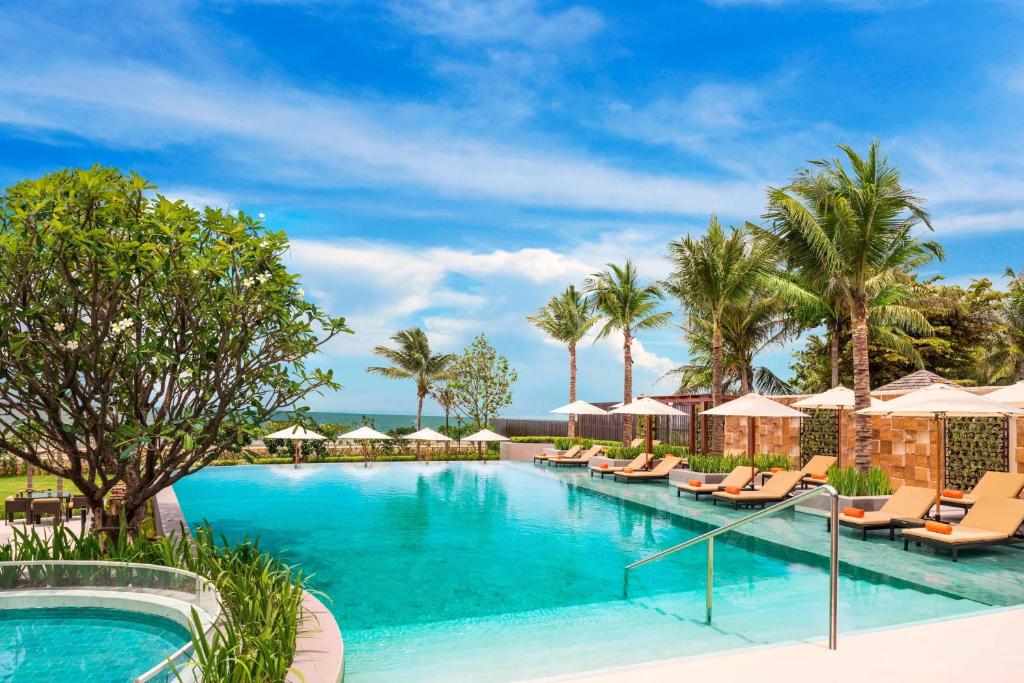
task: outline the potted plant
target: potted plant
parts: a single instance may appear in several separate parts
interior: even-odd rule
[[[839,508],[854,507],[867,511],[878,511],[892,495],[893,489],[887,473],[878,467],[873,467],[865,474],[853,467],[840,468],[834,465],[827,471],[827,483],[839,492]],[[830,508],[830,499],[826,496],[816,496],[796,506],[797,511],[823,516],[828,516]]]
[[[673,470],[668,474],[671,481],[687,482],[691,480],[698,480],[706,484],[717,484],[722,482],[735,467],[750,465],[749,455],[690,455],[687,467]],[[773,468],[791,469],[793,465],[792,459],[788,455],[782,454],[763,454],[755,456],[755,466],[761,471],[769,471]]]

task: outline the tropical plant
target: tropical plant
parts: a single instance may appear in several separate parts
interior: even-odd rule
[[[703,319],[710,335],[710,358],[712,405],[717,406],[722,402],[723,378],[725,368],[723,324],[728,306],[740,306],[758,285],[763,285],[776,260],[775,256],[764,241],[752,241],[744,231],[732,228],[727,234],[716,217],[712,214],[705,234],[699,238],[689,235],[668,245],[668,257],[673,266],[673,271],[666,284],[666,290],[677,298],[685,310],[691,327],[698,330],[701,324],[694,319]],[[721,454],[724,449],[724,419],[717,417],[713,420],[710,449],[713,454]]]
[[[130,527],[137,530],[147,500],[164,488],[261,435],[261,424],[277,412],[322,388],[337,388],[331,373],[306,369],[304,362],[334,336],[349,331],[343,319],[330,316],[306,301],[297,277],[286,270],[282,257],[289,246],[284,232],[270,230],[252,216],[209,208],[202,211],[153,193],[155,187],[137,175],[97,166],[89,170],[64,170],[13,185],[0,198],[0,408],[0,449],[72,482],[88,500],[98,527],[116,527],[116,513],[104,509],[104,496],[121,481],[126,488],[122,507]]]
[[[831,291],[847,310],[851,321],[855,405],[858,410],[870,404],[869,334],[868,330],[869,302],[878,291],[905,278],[906,272],[944,254],[937,242],[919,240],[913,231],[922,224],[931,230],[930,218],[920,199],[902,184],[900,173],[880,152],[878,141],[872,143],[865,158],[846,145],[840,146],[850,170],[840,158],[813,162],[812,168],[800,171],[786,188],[770,188],[766,227],[749,226],[763,241],[784,258],[789,269],[796,271],[804,282],[818,283],[817,289]],[[871,431],[869,415],[855,416],[855,464],[865,473],[871,464]],[[800,296],[795,288],[789,288],[789,296]]]
[[[723,357],[723,392],[730,393],[737,391],[745,394],[753,390],[766,394],[787,394],[793,392],[788,384],[768,368],[754,364],[756,356],[765,350],[786,341],[795,333],[796,327],[787,315],[788,309],[781,298],[760,292],[751,292],[745,301],[724,307],[722,321]],[[690,391],[709,391],[713,383],[713,325],[707,317],[689,316],[683,326],[684,339],[689,347],[691,362],[666,373],[663,377],[677,380],[680,393]]]
[[[507,358],[499,354],[481,332],[452,364],[450,384],[460,411],[479,428],[486,428],[501,410],[512,403],[512,387],[518,378],[517,372],[509,366]]]
[[[641,282],[637,267],[628,259],[623,266],[607,263],[607,269],[588,278],[585,290],[590,294],[595,313],[601,318],[598,340],[617,334],[622,335],[624,372],[623,403],[631,403],[633,396],[633,371],[632,344],[637,332],[665,327],[671,322],[671,312],[658,310],[663,297],[660,287],[655,284]],[[623,443],[629,443],[633,437],[633,423],[631,415],[625,414],[623,418]]]
[[[577,366],[577,345],[596,322],[591,301],[570,284],[561,294],[552,297],[545,306],[526,318],[531,323],[555,340],[566,344],[569,354],[569,403],[576,402]],[[575,437],[575,415],[569,415],[567,437]]]
[[[1007,268],[1004,275],[1010,279],[1009,289],[1000,306],[1001,328],[997,343],[983,355],[983,362],[990,370],[989,381],[984,383],[1018,382],[1024,379],[1024,271],[1016,272],[1011,268]]]
[[[396,348],[380,345],[373,348],[373,354],[391,363],[387,366],[371,366],[366,369],[369,373],[393,379],[414,380],[417,399],[416,430],[422,429],[422,414],[424,401],[434,388],[437,383],[452,378],[451,367],[456,358],[454,354],[433,352],[426,334],[419,326],[395,332],[391,339]]]
[[[890,495],[893,491],[888,474],[883,470],[877,467],[872,467],[866,472],[862,472],[854,467],[848,467],[842,468],[832,465],[827,472],[827,482],[842,496],[875,496]]]
[[[749,466],[750,458],[746,455],[701,455],[695,454],[688,457],[688,468],[694,472],[707,473],[727,473],[740,466]],[[758,454],[754,459],[756,467],[762,471],[769,471],[775,468],[792,469],[792,460],[787,454]]]

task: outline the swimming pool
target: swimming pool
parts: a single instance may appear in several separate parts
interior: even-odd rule
[[[188,630],[169,619],[121,610],[94,608],[32,608],[28,609],[0,609],[0,681],[24,682],[55,681],[75,681],[83,683],[125,683],[144,673],[190,640]]]
[[[231,539],[258,534],[263,548],[313,574],[312,585],[326,594],[346,641],[346,681],[510,681],[825,635],[826,631],[826,567],[797,553],[752,551],[728,542],[716,543],[715,624],[704,625],[705,553],[683,552],[633,573],[630,600],[622,600],[622,568],[631,561],[701,533],[701,529],[678,517],[566,483],[560,476],[523,463],[471,463],[269,466],[209,468],[174,485],[187,520],[195,524],[205,518]],[[915,590],[899,581],[846,575],[841,578],[841,633],[973,612],[985,607],[979,603]]]

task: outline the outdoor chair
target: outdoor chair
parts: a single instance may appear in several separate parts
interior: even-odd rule
[[[980,497],[994,497],[1017,498],[1024,489],[1024,474],[990,471],[986,471],[970,493],[965,493],[960,497],[948,496],[952,491],[946,490],[941,497],[942,504],[961,508],[969,510]]]
[[[667,479],[670,471],[676,467],[682,462],[682,458],[675,456],[667,456],[662,459],[650,470],[641,470],[627,471],[631,468],[624,468],[622,471],[614,473],[615,481],[620,479],[629,483],[635,481],[649,481]]]
[[[638,470],[644,467],[653,456],[647,453],[642,453],[625,466],[614,466],[606,464],[600,465],[591,464],[589,467],[591,477],[597,472],[603,479],[605,474],[613,474],[621,471],[627,468]]]
[[[860,529],[862,533],[862,540],[866,540],[868,531],[885,529],[889,530],[891,540],[895,539],[894,519],[922,519],[935,502],[935,492],[929,488],[904,485],[900,487],[878,511],[864,511],[861,517],[841,513],[838,518],[841,526]],[[831,530],[831,517],[826,519],[826,529]]]
[[[589,462],[590,458],[595,457],[600,455],[604,448],[602,445],[595,445],[575,457],[559,456],[552,457],[547,460],[549,466],[586,466]]]
[[[684,491],[694,494],[695,500],[699,500],[701,495],[709,495],[717,491],[723,490],[727,487],[744,488],[751,482],[758,472],[757,467],[743,466],[738,466],[729,473],[722,482],[716,484],[708,483],[702,483],[695,485],[691,482],[670,482],[677,490],[677,498]]]
[[[533,461],[535,463],[540,462],[542,463],[547,462],[551,459],[557,457],[574,457],[579,453],[583,446],[576,444],[562,454],[549,455],[544,452],[534,456]]]
[[[15,515],[20,513],[24,515],[25,524],[32,524],[32,499],[25,497],[7,497],[5,500],[5,517],[8,524],[13,524]]]
[[[908,550],[911,540],[918,546],[922,544],[949,549],[954,562],[958,562],[958,551],[965,549],[1019,543],[1024,543],[1024,539],[1016,535],[1024,520],[1024,500],[1015,498],[995,497],[979,497],[958,525],[944,525],[940,523],[931,523],[924,528],[908,529],[903,531],[904,550]],[[949,533],[942,533],[937,529],[944,529]]]
[[[63,519],[63,502],[58,498],[38,498],[32,500],[31,511],[36,523],[40,523],[44,516],[52,516],[54,525],[61,523]]]
[[[732,502],[734,508],[759,506],[763,508],[766,504],[779,502],[789,496],[800,482],[803,475],[802,471],[784,471],[777,473],[766,482],[760,489],[755,491],[743,490],[734,493],[726,490],[717,491],[712,494],[715,506],[720,499]]]

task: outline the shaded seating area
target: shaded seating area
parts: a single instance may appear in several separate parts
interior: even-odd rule
[[[712,493],[713,504],[717,504],[720,499],[731,502],[734,508],[745,507],[763,507],[769,503],[779,502],[789,496],[800,482],[804,474],[800,471],[785,471],[774,474],[759,490],[742,490],[733,487]]]
[[[667,480],[670,471],[676,467],[682,462],[682,458],[675,456],[667,456],[657,462],[651,470],[632,470],[632,468],[625,468],[621,471],[614,473],[614,477],[616,481],[620,480],[629,483],[637,481],[646,481]]]
[[[969,510],[979,498],[986,497],[1017,498],[1024,489],[1024,474],[1004,472],[986,471],[970,493],[965,493],[948,489],[942,492],[941,499],[942,504]]]
[[[669,482],[676,488],[677,498],[685,491],[694,495],[695,500],[699,500],[701,495],[710,495],[715,492],[731,488],[742,489],[749,485],[758,472],[757,467],[743,466],[738,466],[731,471],[722,482],[715,484],[702,482],[698,480],[693,480],[686,482]]]
[[[868,531],[888,529],[891,541],[895,539],[895,524],[900,520],[921,520],[928,512],[935,500],[934,491],[928,488],[904,485],[877,511],[868,511],[860,510],[855,512],[856,508],[845,508],[838,517],[840,525],[845,527],[859,529],[862,535],[862,540],[866,540]],[[826,518],[826,529],[831,530],[831,518]]]
[[[613,466],[605,463],[600,465],[593,464],[589,465],[590,475],[599,474],[602,479],[607,474],[612,474],[623,471],[625,469],[641,470],[653,456],[647,453],[642,453],[635,458],[625,466]]]
[[[1024,537],[1016,535],[1024,521],[1024,500],[1004,497],[982,497],[977,499],[960,524],[952,525],[939,522],[927,522],[924,528],[908,529],[903,532],[904,550],[908,550],[911,540],[918,546],[923,544],[950,551],[952,561],[957,562],[960,550],[1018,543],[1024,543]]]

